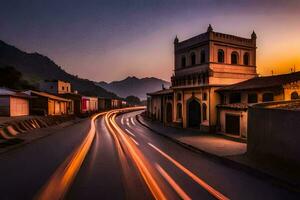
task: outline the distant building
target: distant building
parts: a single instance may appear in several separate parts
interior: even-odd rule
[[[83,96],[81,100],[82,102],[82,112],[93,112],[98,111],[98,99],[97,97],[93,97]]]
[[[40,92],[31,90],[24,92],[27,94],[33,97],[30,102],[30,113],[32,114],[45,115],[63,115],[72,114],[74,113],[73,102],[72,100],[63,98],[55,95],[44,92]]]
[[[101,111],[107,110],[111,108],[111,99],[102,97],[98,97],[98,110]]]
[[[32,98],[28,95],[20,92],[15,91],[5,88],[0,88],[0,116],[9,116],[7,117],[22,116],[29,115],[29,99]]]
[[[54,94],[58,94],[71,93],[71,84],[68,82],[60,80],[46,80],[40,83],[40,90]]]
[[[114,109],[118,108],[122,108],[122,100],[120,99],[111,99],[111,108]]]
[[[209,132],[220,132],[240,137],[247,137],[247,109],[249,104],[261,102],[281,100],[288,100],[298,98],[300,83],[300,73],[295,73],[284,75],[265,77],[258,77],[256,70],[256,35],[253,31],[251,38],[244,38],[222,33],[214,32],[210,25],[206,32],[186,40],[180,42],[177,36],[174,41],[174,75],[171,77],[172,85],[170,89],[165,89],[148,94],[147,110],[149,116],[170,125],[180,126],[186,128],[193,128]]]

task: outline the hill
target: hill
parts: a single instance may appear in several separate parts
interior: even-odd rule
[[[38,53],[27,53],[0,40],[0,67],[8,66],[12,66],[23,74],[25,80],[32,84],[37,84],[41,81],[47,79],[58,79],[68,81],[72,84],[73,89],[77,90],[81,93],[87,95],[99,96],[104,97],[118,97],[111,92],[109,92],[99,86],[95,85],[94,82],[87,79],[83,79],[73,75],[69,74],[47,57]]]
[[[132,76],[134,77],[127,77],[126,79],[119,81],[114,81],[110,83],[103,82],[95,83],[95,84],[100,86],[107,90],[113,92],[119,96],[124,98],[130,95],[133,95],[138,97],[143,100],[146,99],[146,93],[151,92],[153,92],[162,89],[162,84],[166,88],[170,87],[170,83],[166,81],[153,77],[148,77],[139,79],[139,78]]]

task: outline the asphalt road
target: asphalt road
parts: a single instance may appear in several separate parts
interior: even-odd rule
[[[67,199],[202,199],[299,199],[299,195],[275,185],[265,180],[254,177],[249,174],[223,164],[203,154],[193,152],[161,136],[154,133],[140,124],[134,117],[142,111],[136,111],[123,114],[112,112],[95,120],[96,132],[85,157],[81,155],[81,146],[89,135],[90,127],[89,120],[57,131],[57,133],[33,142],[16,150],[0,155],[0,199],[31,199],[36,197],[46,183],[53,178],[65,180],[66,176],[72,179],[70,188],[66,188],[67,194],[62,195]],[[77,156],[77,154],[84,158],[82,163],[76,159],[74,163],[69,162],[68,156],[73,155]],[[61,176],[52,176],[62,165],[66,174]],[[68,171],[65,166],[76,169],[78,165],[78,171],[74,170]]]
[[[51,128],[55,133],[26,145],[1,155],[0,156],[0,199],[33,199],[35,196],[51,176],[58,167],[82,141],[86,135],[90,127],[89,119],[85,121],[62,129],[55,129]],[[44,129],[39,131],[45,131]]]
[[[140,124],[134,117],[142,112],[140,111],[118,115],[115,120],[118,125],[136,147],[147,164],[147,167],[163,192],[168,199],[214,199],[217,197],[212,194],[215,190],[225,197],[232,199],[299,199],[299,194],[288,191],[278,186],[273,185],[266,181],[252,176],[246,173],[222,164],[215,160],[210,158],[203,154],[193,152],[165,138],[154,133]],[[153,198],[149,189],[140,174],[131,157],[124,146],[127,161],[130,167],[125,170],[122,164],[123,160],[119,158],[118,149],[113,137],[107,129],[104,119],[102,118],[97,121],[97,135],[90,151],[68,195],[68,199],[149,199]]]

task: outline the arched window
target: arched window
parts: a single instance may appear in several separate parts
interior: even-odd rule
[[[238,53],[234,51],[233,53],[232,51],[231,58],[231,64],[238,64]]]
[[[291,98],[292,100],[299,99],[299,96],[297,92],[296,91],[292,93],[291,94]]]
[[[218,52],[218,62],[220,63],[224,63],[224,51],[221,49],[219,49]]]
[[[274,94],[270,92],[266,93],[264,93],[263,96],[263,102],[267,102],[275,100],[274,99]]]
[[[181,61],[181,66],[184,67],[186,66],[186,60],[185,56],[182,56]]]
[[[182,119],[182,105],[183,104],[179,103],[177,105],[177,119]]]
[[[207,120],[207,107],[205,103],[202,104],[203,116],[203,121]]]
[[[249,65],[249,53],[246,52],[243,57],[243,61],[244,65]]]
[[[201,50],[201,64],[204,64],[206,59],[205,50]]]
[[[195,53],[192,53],[191,56],[191,65],[195,65],[196,63],[196,57]]]

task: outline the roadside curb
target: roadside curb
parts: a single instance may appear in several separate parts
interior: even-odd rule
[[[258,178],[266,180],[275,185],[277,185],[283,187],[287,189],[295,192],[299,192],[300,188],[296,185],[280,178],[267,173],[247,165],[230,159],[225,157],[219,156],[208,152],[191,145],[183,142],[179,140],[164,134],[150,127],[139,119],[141,117],[140,115],[136,115],[136,119],[140,124],[153,132],[178,144],[187,149],[196,153],[200,153],[210,158],[228,166],[235,169],[241,170],[247,173],[255,176]]]

